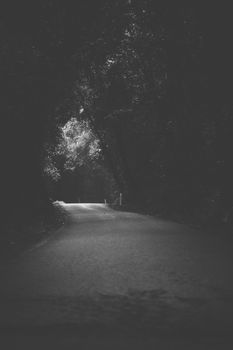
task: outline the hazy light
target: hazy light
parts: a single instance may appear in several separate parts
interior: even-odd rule
[[[66,203],[62,201],[58,201],[56,202],[65,207],[69,207],[71,208],[73,207],[82,209],[95,210],[99,208],[105,208],[109,206],[107,204],[97,203]]]

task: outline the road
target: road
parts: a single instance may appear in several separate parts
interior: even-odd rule
[[[233,319],[233,272],[232,237],[225,233],[205,233],[176,223],[134,213],[115,211],[103,204],[62,204],[69,214],[66,224],[47,239],[16,258],[1,264],[0,273],[1,290],[0,295],[0,328],[2,337],[10,349],[14,341],[31,342],[41,348],[41,341],[47,339],[46,343],[55,341],[56,349],[76,345],[79,340],[82,349],[96,348],[93,344],[99,344],[102,349],[110,348],[110,343],[115,339],[116,348],[124,348],[119,340],[123,333],[127,339],[123,343],[127,349],[136,345],[140,348],[154,348],[154,342],[159,342],[159,348],[165,349],[164,341],[166,337],[166,348],[173,349],[176,342],[182,342],[185,349],[190,340],[200,349],[203,341],[203,349],[213,348],[213,344],[224,350],[231,338]]]

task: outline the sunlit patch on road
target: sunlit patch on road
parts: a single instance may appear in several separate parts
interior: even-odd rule
[[[78,210],[79,209],[92,210],[105,209],[110,207],[106,204],[98,203],[66,203],[62,201],[58,201],[56,202],[68,209],[72,209],[74,208]]]

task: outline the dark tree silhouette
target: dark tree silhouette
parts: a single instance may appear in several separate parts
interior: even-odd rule
[[[56,143],[57,129],[83,108],[82,118],[87,121],[98,137],[106,166],[113,175],[120,189],[124,192],[128,203],[149,208],[153,210],[194,215],[198,218],[222,221],[232,209],[232,181],[233,173],[231,150],[233,145],[232,88],[232,24],[229,7],[211,5],[211,10],[206,4],[190,6],[150,0],[82,1],[53,1],[45,0],[35,3],[24,0],[14,5],[9,1],[1,3],[0,20],[1,33],[0,64],[1,77],[0,86],[2,100],[0,108],[2,137],[1,158],[1,198],[4,205],[4,218],[13,211],[23,217],[49,207],[49,196],[43,177],[43,168],[46,144],[49,138],[51,144]]]

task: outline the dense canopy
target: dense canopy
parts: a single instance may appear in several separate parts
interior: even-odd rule
[[[49,150],[58,146],[59,131],[70,121],[78,120],[89,127],[91,135],[95,135],[95,146],[101,150],[101,168],[107,178],[112,175],[119,191],[123,192],[128,205],[143,206],[155,212],[181,213],[193,215],[198,218],[222,221],[231,209],[233,196],[232,189],[233,170],[231,153],[233,142],[232,80],[233,76],[231,43],[232,25],[229,8],[222,6],[221,10],[215,5],[170,4],[165,1],[141,0],[98,0],[60,1],[46,0],[35,2],[23,0],[15,4],[10,1],[1,3],[0,14],[1,37],[0,56],[1,123],[2,137],[1,171],[3,178],[1,182],[1,198],[5,205],[5,210],[38,211],[49,205],[49,191],[44,178],[44,165]],[[73,153],[72,160],[76,167],[90,150],[89,146]],[[86,169],[82,177],[87,176]]]

